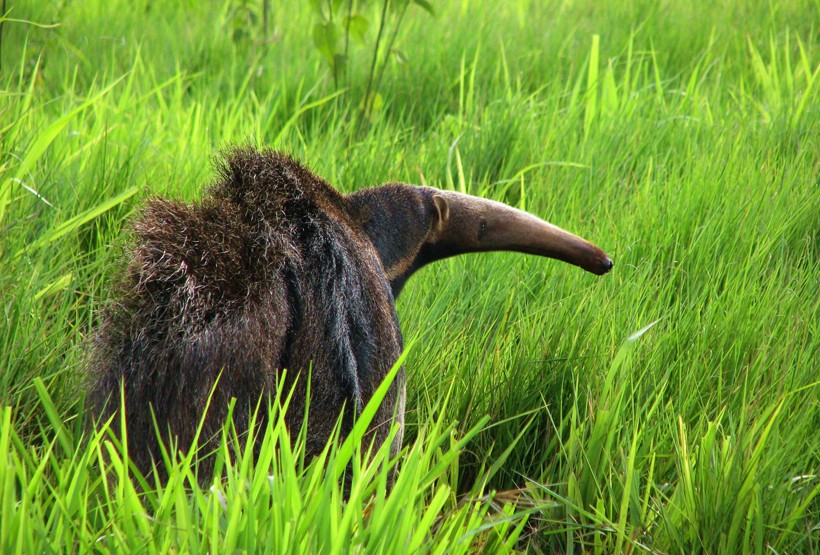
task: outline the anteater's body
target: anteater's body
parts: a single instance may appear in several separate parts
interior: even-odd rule
[[[246,429],[248,417],[262,398],[275,392],[281,369],[288,369],[286,387],[298,383],[286,419],[296,431],[303,420],[308,369],[312,369],[308,451],[319,452],[346,403],[348,407],[343,432],[350,426],[353,413],[367,400],[400,355],[402,344],[389,284],[376,251],[358,223],[351,220],[344,197],[296,163],[275,153],[262,157],[246,150],[233,153],[222,179],[205,202],[195,206],[159,200],[151,201],[134,227],[136,243],[120,299],[109,310],[98,335],[93,363],[97,380],[91,390],[94,407],[108,406],[107,414],[119,406],[121,382],[124,386],[129,452],[139,468],[145,470],[160,456],[150,406],[163,433],[170,427],[181,447],[190,446],[217,378],[202,436],[208,439],[221,429],[231,397],[238,400],[233,417],[239,430]],[[399,374],[376,421],[388,422],[405,378]],[[390,425],[381,425],[378,434],[386,434]]]
[[[134,225],[134,245],[126,275],[94,339],[90,404],[99,417],[116,413],[124,391],[129,455],[144,473],[160,458],[155,422],[164,443],[186,450],[191,444],[211,394],[200,443],[206,442],[222,429],[231,399],[237,399],[232,418],[239,432],[247,431],[250,414],[275,392],[283,369],[287,369],[285,388],[296,387],[285,419],[294,433],[303,423],[309,372],[310,376],[307,455],[321,451],[341,413],[343,435],[348,433],[355,417],[398,359],[403,345],[393,301],[408,277],[423,264],[454,254],[487,250],[518,250],[566,260],[601,274],[612,266],[600,249],[537,218],[497,203],[446,191],[395,184],[344,196],[286,155],[242,149],[231,152],[221,171],[221,178],[198,205],[154,199]],[[371,438],[383,443],[394,417],[404,422],[404,374],[400,371],[371,426]]]

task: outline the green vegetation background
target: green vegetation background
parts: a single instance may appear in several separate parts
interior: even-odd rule
[[[316,18],[308,2],[272,2],[268,35],[261,29],[259,5],[242,1],[9,1],[3,30],[0,86],[0,551],[278,551],[592,551],[808,553],[820,551],[820,393],[818,388],[820,305],[820,126],[818,1],[620,2],[576,1],[436,2],[434,17],[411,5],[395,43],[402,53],[387,65],[375,110],[356,132],[381,3],[370,3],[366,45],[352,43],[348,78],[338,90],[311,37]],[[601,279],[555,261],[513,254],[463,256],[426,268],[411,280],[397,305],[409,349],[407,453],[394,495],[383,492],[385,453],[357,471],[357,486],[349,502],[341,502],[333,471],[361,457],[357,449],[330,450],[326,466],[290,454],[282,425],[269,429],[261,461],[224,456],[228,480],[219,494],[188,489],[192,476],[183,459],[167,488],[138,495],[105,432],[91,433],[83,406],[82,351],[118,267],[127,219],[150,194],[195,200],[211,177],[211,161],[224,146],[247,143],[287,149],[344,192],[390,180],[450,187],[522,207],[599,244],[615,259],[615,271]],[[626,339],[656,321],[642,336]]]

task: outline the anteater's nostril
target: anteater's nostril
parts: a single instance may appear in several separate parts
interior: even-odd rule
[[[602,268],[604,272],[604,273],[609,271],[614,267],[614,263],[611,259],[607,257],[601,263]]]

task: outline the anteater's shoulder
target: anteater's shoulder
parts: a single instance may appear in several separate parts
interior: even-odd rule
[[[148,201],[133,225],[133,238],[126,290],[136,306],[145,307],[165,305],[174,313],[207,310],[208,305],[224,310],[241,305],[260,291],[268,291],[276,273],[285,265],[298,267],[306,245],[301,244],[305,229],[314,229],[319,237],[327,236],[326,229],[335,229],[340,219],[347,218],[346,199],[328,184],[305,167],[285,154],[269,150],[258,151],[250,148],[235,148],[225,153],[218,165],[219,179],[206,190],[202,202],[190,203],[157,198]]]
[[[271,222],[287,219],[298,219],[320,210],[343,216],[345,211],[345,200],[335,189],[301,163],[284,153],[268,149],[259,150],[249,147],[237,147],[226,151],[217,166],[220,179],[210,188],[209,195],[215,200],[230,203],[243,212],[243,217],[250,222],[261,219]]]
[[[176,297],[210,299],[217,303],[233,298],[247,296],[249,284],[262,278],[256,275],[257,271],[268,267],[281,257],[281,247],[265,249],[248,235],[249,229],[236,208],[228,204],[220,205],[210,201],[194,204],[157,198],[148,201],[133,225],[133,235],[129,273],[132,281],[129,290],[148,295],[153,303]],[[259,254],[260,250],[267,263],[259,258]]]

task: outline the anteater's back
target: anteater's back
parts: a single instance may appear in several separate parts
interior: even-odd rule
[[[221,431],[231,397],[237,399],[233,420],[240,431],[246,430],[249,415],[261,397],[274,392],[282,369],[288,368],[288,386],[298,383],[287,418],[292,429],[298,429],[304,415],[306,371],[313,367],[307,450],[318,453],[345,405],[344,432],[349,429],[355,411],[367,400],[398,357],[402,345],[392,300],[379,258],[341,195],[298,163],[281,154],[244,149],[231,152],[221,169],[221,178],[199,205],[160,200],[151,200],[134,226],[133,246],[126,271],[94,339],[91,361],[92,381],[89,398],[97,415],[110,417],[120,406],[120,386],[125,398],[129,453],[139,468],[146,472],[159,454],[153,418],[167,441],[172,434],[182,449],[189,447],[213,388],[213,395],[201,436],[206,440]],[[387,421],[392,413],[403,378],[399,377],[378,418]],[[383,437],[389,426],[380,426],[375,433]]]

